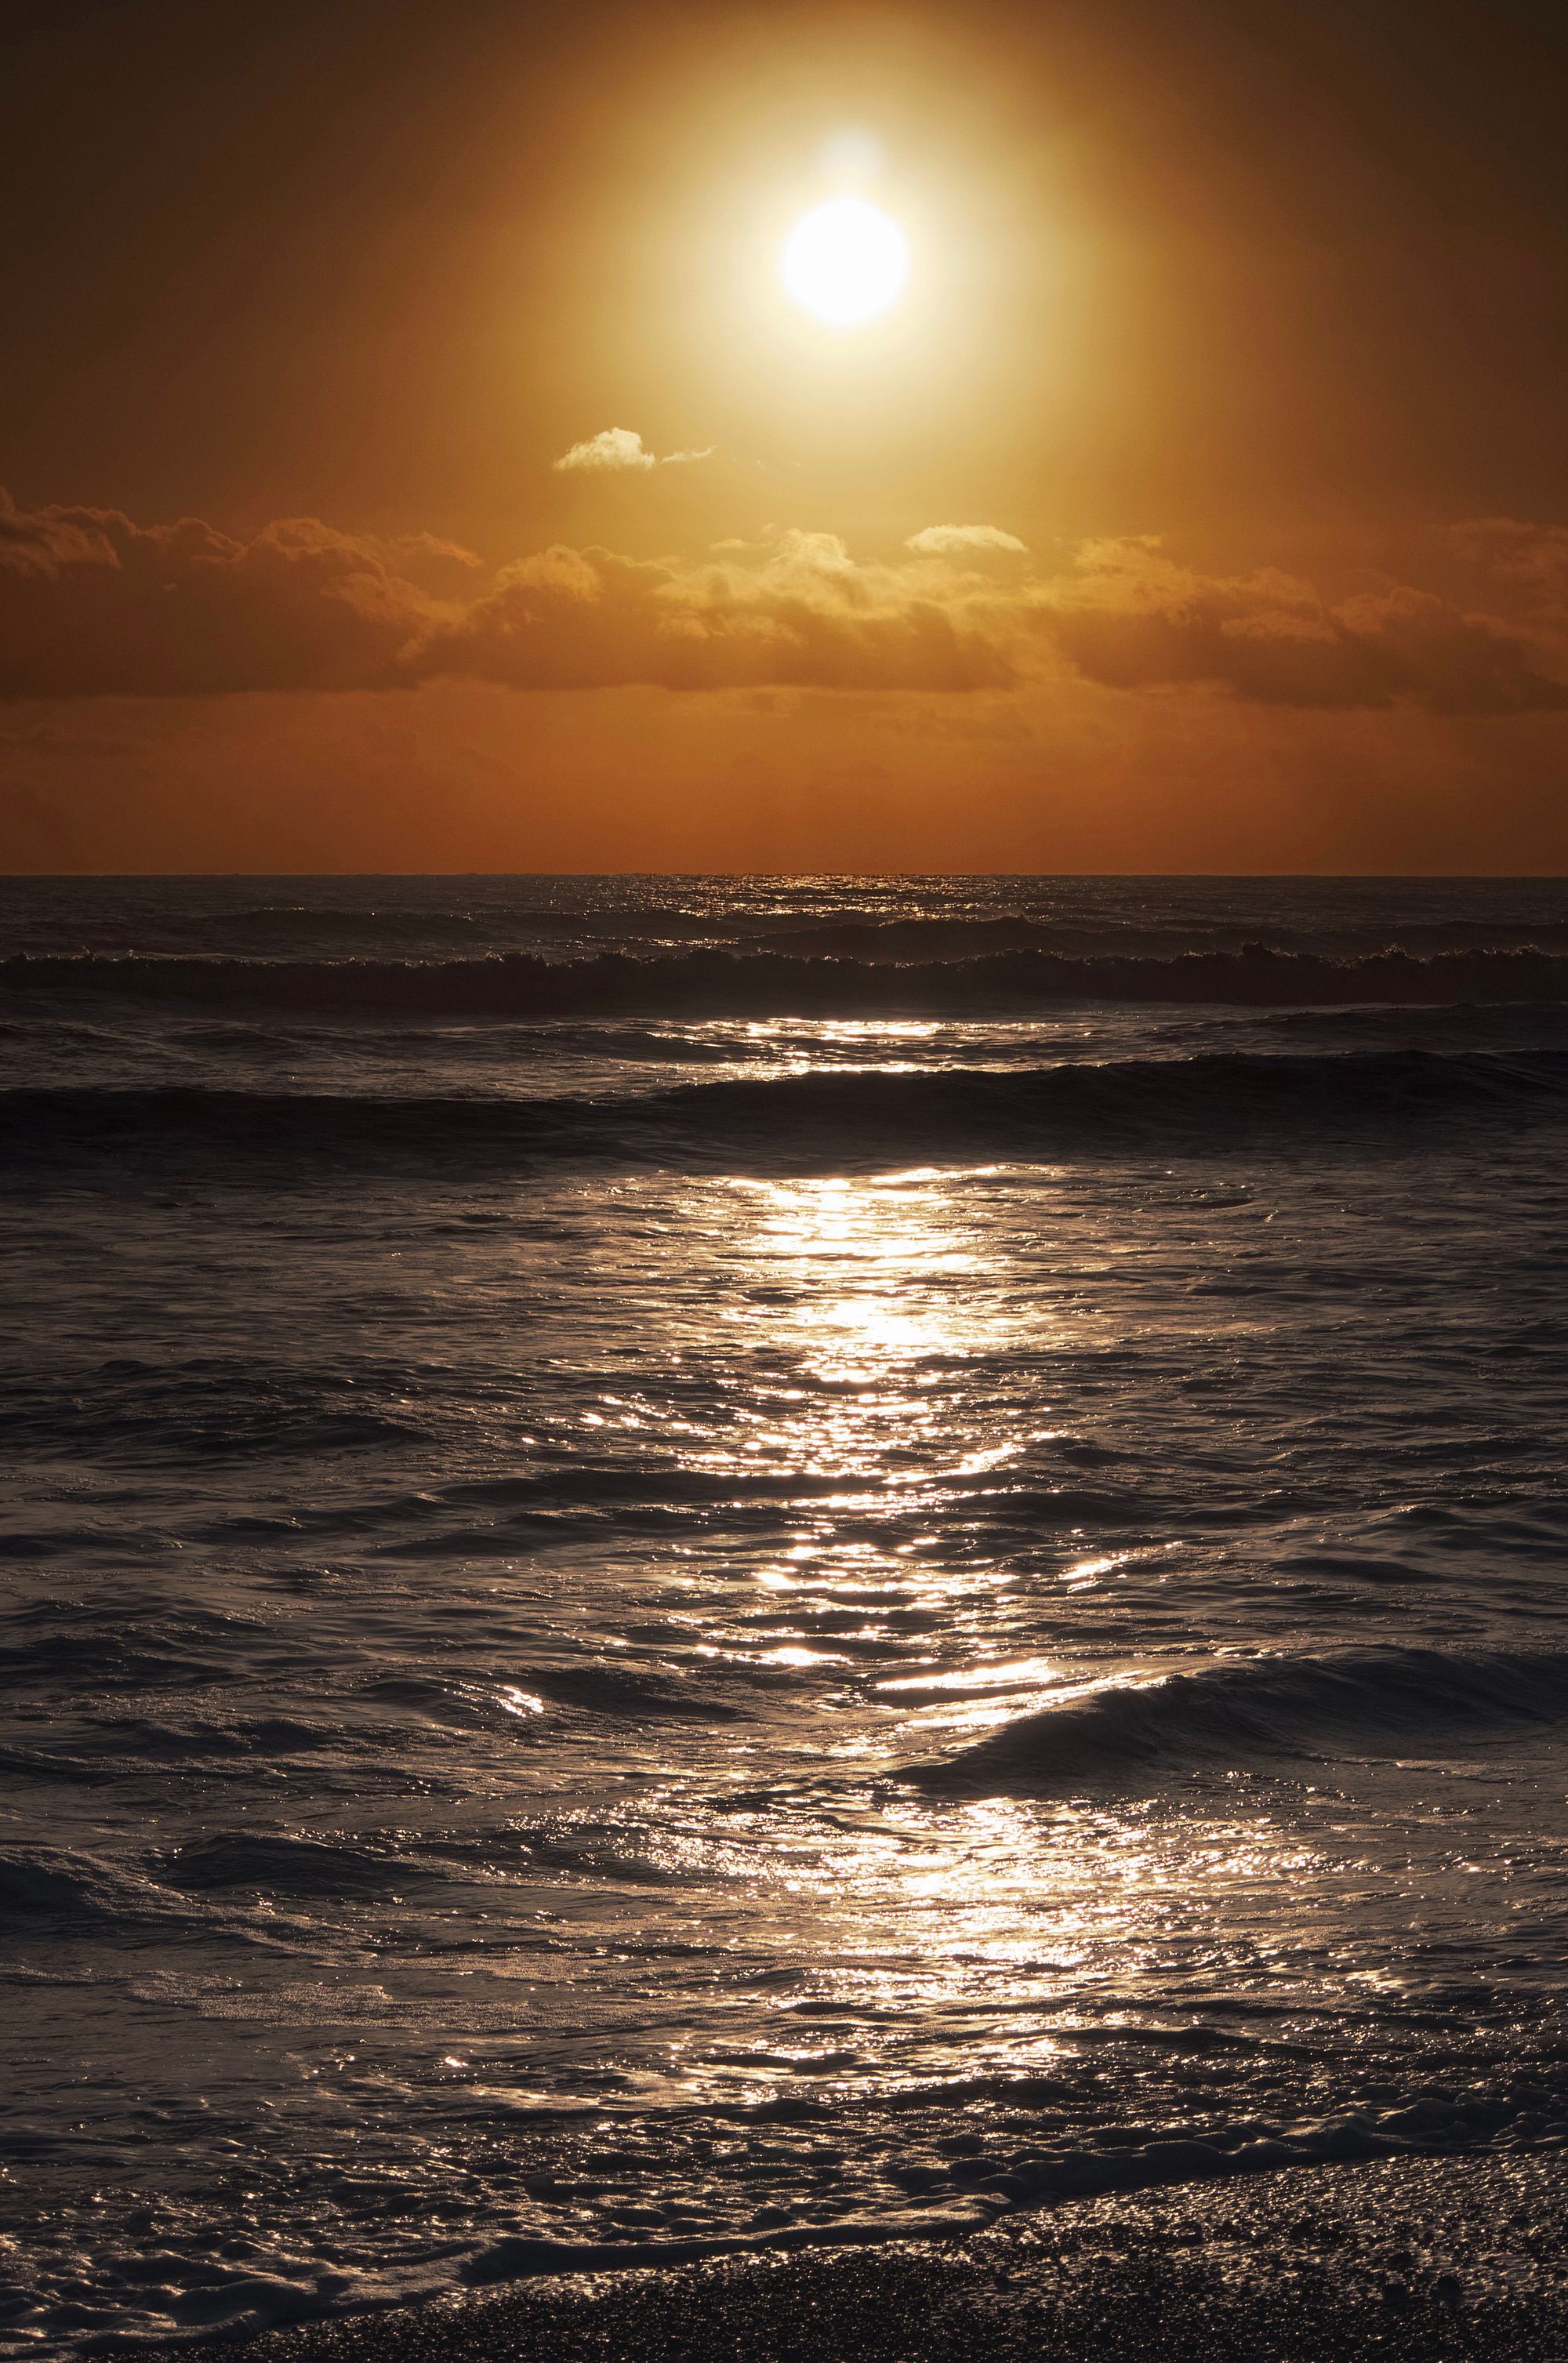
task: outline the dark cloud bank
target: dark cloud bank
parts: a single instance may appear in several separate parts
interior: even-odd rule
[[[1272,570],[1222,579],[1184,570],[1151,540],[1087,543],[1061,572],[1041,573],[1000,533],[982,550],[972,528],[927,528],[899,563],[857,564],[833,536],[789,533],[762,547],[724,547],[704,561],[639,562],[601,549],[553,549],[490,573],[465,551],[424,535],[389,541],[341,533],[314,519],[282,520],[240,542],[195,519],[142,527],[117,511],[52,506],[26,510],[0,493],[0,696],[21,698],[381,688],[450,677],[546,690],[651,684],[684,691],[762,685],[935,693],[1004,688],[1062,670],[1127,691],[1202,685],[1262,704],[1312,708],[1380,707],[1404,702],[1436,713],[1489,715],[1568,707],[1568,639],[1562,531],[1508,520],[1486,520],[1451,534],[1447,555],[1475,580],[1475,605],[1392,582],[1330,603],[1300,579]]]

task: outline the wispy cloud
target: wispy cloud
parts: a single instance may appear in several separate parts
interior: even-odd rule
[[[982,525],[941,525],[929,527],[908,538],[904,547],[919,556],[944,556],[987,551],[1028,555],[1028,546],[1019,538],[995,527]]]
[[[1259,704],[1322,708],[1381,707],[1402,702],[1437,713],[1479,715],[1568,708],[1568,640],[1487,610],[1464,606],[1418,587],[1392,582],[1333,603],[1310,583],[1273,567],[1238,577],[1206,576],[1170,559],[1156,537],[1131,537],[1083,544],[1072,571],[1043,586],[1044,622],[1057,649],[1081,673],[1107,686],[1130,689],[1206,686]]]
[[[615,426],[576,444],[552,463],[557,472],[647,471],[662,466],[688,464],[712,456],[713,448],[682,450],[662,456],[647,450],[639,432]]]
[[[642,562],[600,549],[552,548],[484,575],[469,552],[423,535],[391,540],[341,533],[316,519],[280,520],[243,541],[193,518],[144,527],[114,510],[20,506],[0,493],[0,697],[172,696],[241,691],[375,689],[446,677],[542,690],[647,684],[690,692],[758,685],[952,693],[1073,673],[1119,693],[1199,691],[1264,705],[1327,709],[1411,705],[1431,713],[1478,716],[1568,709],[1568,621],[1551,589],[1558,552],[1550,530],[1475,528],[1473,606],[1409,583],[1388,582],[1337,602],[1278,568],[1227,578],[1184,568],[1151,538],[1087,542],[1060,572],[931,566],[928,549],[895,564],[861,563],[833,534],[790,530],[762,545],[721,545],[701,559]],[[1532,587],[1523,616],[1497,612],[1498,571]]]

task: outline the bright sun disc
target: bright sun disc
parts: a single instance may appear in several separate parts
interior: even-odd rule
[[[903,232],[890,217],[862,199],[843,196],[820,205],[797,223],[782,250],[781,269],[785,288],[799,304],[821,319],[835,324],[855,324],[888,308],[901,293],[908,272],[908,249]]]

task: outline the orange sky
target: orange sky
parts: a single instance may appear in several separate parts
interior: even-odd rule
[[[15,869],[916,869],[1559,871],[1568,866],[1568,440],[1562,433],[1568,214],[1560,163],[1568,37],[1546,8],[1229,0],[870,9],[286,0],[248,17],[183,0],[17,0],[0,36],[8,351],[0,426],[0,864]],[[858,328],[824,328],[782,293],[775,257],[793,219],[836,186],[844,132],[859,134],[864,191],[905,227],[914,263],[905,301]]]

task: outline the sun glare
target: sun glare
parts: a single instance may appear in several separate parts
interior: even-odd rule
[[[906,239],[897,224],[879,208],[858,197],[840,197],[823,203],[800,219],[784,244],[780,263],[784,283],[794,299],[818,318],[835,325],[853,325],[886,310],[897,300],[908,275],[909,259]]]

